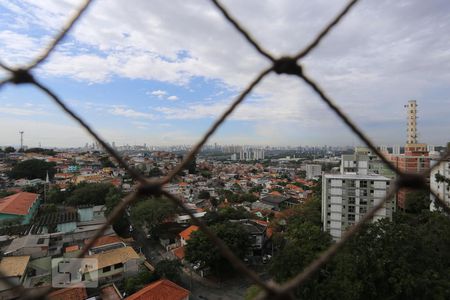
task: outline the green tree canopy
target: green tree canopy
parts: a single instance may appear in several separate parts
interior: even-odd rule
[[[30,159],[16,164],[8,174],[9,178],[17,179],[21,178],[32,179],[39,178],[45,180],[47,172],[48,172],[50,178],[52,178],[56,172],[55,168],[56,164],[52,162],[51,163],[36,159]]]
[[[56,153],[53,149],[35,148],[30,148],[26,150],[25,153],[39,153],[45,155],[52,156],[56,155]]]
[[[210,193],[208,191],[204,190],[203,190],[199,192],[198,198],[201,199],[209,199],[210,197]]]
[[[190,262],[196,264],[200,264],[200,266],[210,268],[211,272],[219,276],[231,274],[234,270],[232,266],[227,259],[222,256],[217,248],[202,231],[197,231],[191,234],[186,246],[186,259]],[[249,236],[244,228],[241,224],[237,223],[225,222],[211,226],[210,228],[218,237],[222,239],[225,243],[237,257],[243,259],[250,245],[250,241]]]
[[[303,299],[450,299],[450,224],[450,219],[442,213],[423,211],[418,214],[397,213],[392,221],[385,219],[367,225],[341,249],[333,260],[323,267],[304,285],[295,292]],[[271,272],[278,281],[285,281],[301,271],[312,258],[323,249],[319,245],[326,245],[326,240],[321,241],[317,238],[321,235],[306,222],[296,228],[289,228],[287,245],[274,259],[271,268]]]
[[[180,282],[180,277],[182,264],[177,260],[176,260],[165,259],[158,262],[155,267],[156,271],[156,273],[159,277],[168,279],[175,282]]]
[[[77,206],[82,205],[102,205],[106,204],[106,199],[108,195],[111,195],[111,193],[120,193],[112,184],[106,183],[80,183],[71,191],[69,196],[67,197],[65,201],[67,205]]]
[[[5,148],[4,151],[6,153],[11,153],[16,151],[17,150],[13,147],[9,146]]]
[[[131,210],[131,217],[132,223],[136,226],[147,226],[150,230],[152,229],[165,220],[176,213],[177,209],[174,205],[169,199],[165,198],[159,198],[153,197],[147,199],[143,201],[138,202]]]

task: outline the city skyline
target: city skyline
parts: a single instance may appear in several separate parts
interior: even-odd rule
[[[182,145],[194,144],[240,91],[268,62],[261,58],[208,3],[176,3],[177,11],[169,4],[163,2],[147,3],[143,1],[123,10],[120,2],[94,3],[75,29],[42,67],[35,73],[59,95],[107,140],[122,144]],[[406,141],[406,112],[404,106],[408,100],[417,100],[419,142],[442,146],[449,140],[448,131],[450,123],[443,108],[450,104],[448,83],[449,43],[445,33],[450,31],[450,23],[442,7],[448,3],[440,1],[425,4],[407,1],[394,2],[380,1],[376,3],[361,2],[303,63],[304,70],[318,81],[336,102],[378,145],[403,145]],[[244,102],[210,141],[225,144],[312,145],[360,145],[360,141],[333,115],[307,87],[294,78],[271,75]],[[223,3],[263,46],[276,54],[294,53],[308,43],[346,1],[285,2],[271,3],[227,1]],[[31,87],[6,85],[0,94],[0,137],[2,145],[18,145],[18,131],[24,131],[25,144],[32,146],[63,147],[81,146],[91,140],[81,128],[66,116],[47,98]],[[13,1],[0,3],[0,12],[5,21],[0,27],[0,54],[4,62],[12,66],[30,61],[61,27],[79,3]]]

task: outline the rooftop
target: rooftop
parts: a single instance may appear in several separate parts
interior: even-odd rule
[[[39,194],[32,193],[26,192],[20,192],[0,199],[0,213],[8,214],[21,215],[27,215],[30,209],[39,196]]]
[[[51,300],[83,300],[87,299],[87,295],[86,290],[84,287],[76,287],[74,288],[70,288],[60,289],[53,292],[48,295],[48,299]]]
[[[106,245],[117,243],[121,243],[122,241],[118,236],[114,235],[112,236],[103,236],[97,239],[91,248],[93,248]],[[91,240],[88,239],[84,240],[84,244],[87,245],[90,241]]]
[[[324,174],[325,179],[326,178],[335,179],[350,179],[369,180],[390,180],[390,179],[384,176],[376,174],[367,174],[367,175],[352,173],[348,173],[346,174]]]
[[[190,239],[190,234],[191,236],[192,232],[199,230],[199,227],[195,225],[192,225],[178,234],[186,241]]]
[[[6,277],[10,277],[21,276],[25,273],[29,260],[30,260],[30,256],[12,256],[10,257],[4,257],[0,262],[0,272]]]
[[[176,300],[180,300],[184,299],[189,296],[189,291],[168,280],[164,279],[150,284],[133,294],[126,298],[126,300]]]
[[[98,270],[104,267],[113,265],[119,263],[125,263],[130,260],[135,259],[140,259],[139,255],[135,252],[133,248],[129,247],[125,247],[119,248],[113,250],[100,253],[89,256],[87,258],[94,258],[98,259]]]

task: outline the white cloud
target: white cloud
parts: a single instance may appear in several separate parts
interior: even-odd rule
[[[5,104],[5,107],[0,107],[0,114],[12,115],[21,116],[29,116],[44,115],[49,114],[40,108],[36,109],[30,109],[30,106],[26,105],[23,106],[25,107],[12,107],[8,105],[6,106]]]
[[[153,114],[142,112],[137,111],[132,109],[120,106],[116,106],[111,109],[108,110],[108,112],[114,115],[121,116],[129,118],[137,118],[153,120],[155,117]]]
[[[151,92],[150,93],[150,94],[159,98],[161,98],[166,95],[167,95],[167,92],[162,90],[155,90]]]
[[[174,95],[167,97],[167,99],[173,101],[178,100],[178,97]]]

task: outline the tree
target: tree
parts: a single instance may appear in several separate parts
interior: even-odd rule
[[[42,160],[34,159],[23,161],[16,164],[8,174],[9,177],[15,179],[23,178],[30,179],[34,179],[39,178],[45,180],[48,172],[50,178],[52,178],[56,172],[55,168],[56,164],[52,162],[50,163],[46,162]]]
[[[125,279],[124,288],[127,295],[130,295],[136,292],[141,289],[149,283],[157,279],[157,278],[156,274],[152,274],[148,269],[144,268],[142,268],[136,276],[129,277]]]
[[[52,156],[56,155],[56,153],[53,149],[35,148],[30,148],[25,151],[25,153],[39,153],[45,155]]]
[[[99,158],[99,162],[101,163],[102,168],[114,168],[115,166],[113,162],[112,162],[108,156],[103,156]]]
[[[155,267],[156,271],[156,273],[159,277],[168,279],[175,282],[180,282],[180,277],[182,264],[177,260],[176,260],[165,259],[158,262]]]
[[[205,217],[205,222],[209,225],[226,222],[226,221],[233,220],[237,220],[248,219],[252,217],[252,215],[242,207],[235,208],[233,207],[227,207],[219,209],[217,212],[208,212]]]
[[[203,190],[199,192],[198,198],[201,199],[210,199],[210,195],[209,191]]]
[[[200,264],[200,266],[210,268],[211,272],[221,277],[233,273],[234,269],[227,259],[221,255],[218,249],[201,230],[191,233],[191,237],[188,241],[185,250],[187,260],[192,263],[196,264]],[[210,227],[213,233],[223,240],[224,242],[237,257],[243,259],[250,245],[250,241],[249,236],[244,228],[241,224],[237,223],[224,222]]]
[[[85,183],[83,182],[76,186],[73,191],[70,192],[70,196],[66,200],[66,204],[74,206],[85,205],[104,205],[106,202],[106,198],[109,193],[120,193],[112,184],[106,183]]]
[[[365,225],[362,230],[346,243],[333,260],[323,267],[305,284],[295,291],[298,297],[305,299],[411,299],[450,299],[450,234],[450,220],[444,213],[424,211],[417,214],[403,213],[396,213],[392,221],[385,219]],[[319,233],[314,230],[305,230],[307,222],[299,226],[289,225],[286,247],[273,259],[271,271],[277,281],[284,281],[301,271],[310,259],[309,254],[315,252],[311,244],[321,244],[317,238]],[[297,246],[295,236],[299,237],[304,236],[309,238],[297,239]],[[289,247],[293,242],[295,247]]]
[[[417,214],[421,212],[423,210],[428,210],[430,206],[430,196],[428,192],[424,190],[420,190],[418,191],[410,191],[406,194],[405,207],[405,211],[409,213],[413,213]]]
[[[139,202],[131,209],[131,217],[132,223],[136,226],[146,226],[151,231],[158,225],[171,216],[175,213],[177,209],[174,205],[169,199],[165,198],[157,198],[153,197]]]
[[[308,222],[303,222],[299,224],[289,223],[286,238],[286,244],[282,250],[276,254],[271,263],[270,268],[270,272],[278,282],[283,282],[293,277],[299,273],[323,251],[331,244],[331,236],[327,233],[322,231],[320,227]]]
[[[17,150],[13,147],[9,146],[5,148],[4,151],[6,153],[11,153],[16,151]]]
[[[157,167],[153,167],[155,168],[152,168],[149,172],[148,176],[151,177],[158,177],[163,175],[162,171]]]
[[[250,193],[244,193],[246,194],[241,194],[239,197],[239,201],[240,203],[245,202],[254,202],[258,200],[258,197]]]
[[[197,170],[196,167],[197,169],[196,162],[196,156],[194,156],[194,158],[190,161],[186,167],[186,170],[187,168],[189,174],[196,174]]]
[[[300,205],[293,208],[293,215],[289,217],[288,222],[290,224],[294,224],[293,226],[297,226],[295,224],[300,224],[304,222],[308,222],[312,224],[320,227],[322,225],[321,216],[321,199],[317,196],[313,196],[310,200]]]

